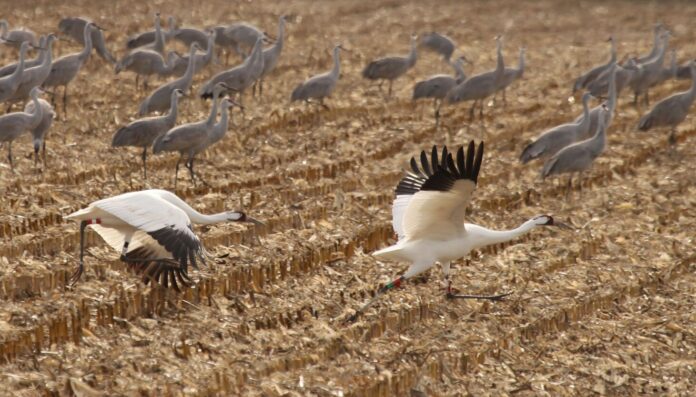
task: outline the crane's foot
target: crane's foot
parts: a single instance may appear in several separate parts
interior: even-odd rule
[[[500,301],[505,297],[511,295],[513,291],[501,294],[495,295],[478,295],[456,294],[452,293],[450,289],[446,295],[446,299],[474,299],[479,300]]]
[[[79,266],[76,270],[71,276],[69,280],[69,286],[71,287],[75,285],[80,279],[84,271],[84,263],[80,262]]]

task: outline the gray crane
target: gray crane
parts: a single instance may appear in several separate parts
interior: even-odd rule
[[[291,95],[291,101],[304,101],[308,103],[312,103],[311,99],[318,99],[320,105],[326,109],[329,107],[324,104],[324,99],[332,94],[340,76],[340,50],[346,50],[340,43],[333,48],[333,68],[328,72],[313,76],[298,85],[293,91]]]
[[[682,79],[690,79],[692,78],[690,70],[690,65],[691,61],[688,61],[683,64],[677,67],[676,78],[681,80]],[[0,70],[0,76],[2,76],[2,70],[5,68],[1,69]]]
[[[690,89],[686,91],[674,94],[658,102],[654,106],[648,113],[641,117],[637,127],[641,131],[647,131],[653,128],[664,127],[670,127],[669,144],[676,144],[676,127],[685,120],[689,112],[690,108],[696,97],[696,64],[692,60],[690,66],[692,78],[692,83]]]
[[[204,53],[194,52],[194,56],[193,73],[194,75],[200,71],[213,60],[214,48],[215,32],[210,32],[208,39],[208,44],[203,47],[196,47],[200,49],[207,48]],[[190,56],[182,56],[177,58],[172,73],[175,76],[180,77],[185,74],[188,67]],[[196,45],[198,45],[196,41]]]
[[[198,29],[192,28],[176,28],[173,32],[171,38],[172,38],[183,43],[186,47],[190,48],[191,44],[198,43],[199,47],[203,50],[208,50],[209,40],[209,34],[204,31]]]
[[[95,24],[90,22],[85,24],[83,32],[84,46],[81,52],[66,55],[57,59],[52,63],[49,75],[43,82],[43,87],[53,87],[56,89],[63,85],[63,111],[67,116],[67,88],[69,83],[74,80],[85,62],[88,60],[92,50],[92,31],[97,29]],[[55,91],[52,96],[52,100],[55,105]]]
[[[151,50],[156,52],[165,57],[165,44],[167,37],[165,37],[165,34],[161,27],[161,19],[160,14],[158,11],[155,15],[155,28],[154,41],[150,43],[137,47],[135,50]]]
[[[652,83],[650,87],[658,85],[666,81],[677,78],[678,64],[677,65],[676,49],[671,49],[671,59],[669,67],[663,67],[655,80]]]
[[[94,23],[90,19],[79,17],[68,17],[60,20],[58,27],[59,27],[60,32],[69,37],[81,45],[85,45],[84,34],[85,25],[89,23]],[[92,44],[95,50],[100,57],[113,65],[117,62],[115,58],[106,47],[105,39],[101,28],[91,30],[91,36]]]
[[[136,49],[121,59],[115,66],[115,73],[119,74],[121,70],[128,70],[136,73],[135,85],[137,90],[140,75],[144,76],[143,86],[147,90],[147,83],[149,76],[154,75],[166,76],[170,74],[173,69],[177,55],[174,51],[168,52],[166,60],[158,53],[152,50]]]
[[[45,58],[47,52],[43,51],[38,51],[37,57],[29,60],[25,60],[24,64],[24,68],[28,69],[32,68],[41,64]],[[0,68],[0,77],[4,77],[9,75],[15,72],[18,66],[19,62],[14,62],[16,63],[9,64]],[[39,40],[39,44],[38,48],[46,48],[46,36],[41,36]]]
[[[47,52],[42,63],[37,66],[30,68],[25,68],[21,82],[14,94],[8,99],[11,108],[13,102],[18,102],[23,101],[29,97],[32,89],[41,85],[46,79],[50,73],[52,62],[52,46],[53,42],[57,37],[53,34],[49,34],[46,41],[46,48],[41,50]]]
[[[411,37],[411,50],[407,56],[391,56],[380,58],[369,63],[362,71],[362,76],[368,80],[380,80],[378,87],[382,92],[382,85],[385,80],[389,81],[389,85],[387,97],[390,98],[392,93],[392,85],[394,80],[403,75],[411,68],[415,65],[417,58],[417,35],[413,34]]]
[[[265,33],[258,28],[245,22],[236,22],[224,28],[223,34],[218,36],[216,43],[222,46],[228,46],[232,48],[239,57],[246,58],[248,54],[244,52],[243,48],[249,49],[253,49],[256,43],[259,38],[263,39],[266,37]]]
[[[134,35],[130,37],[127,41],[126,46],[129,49],[135,49],[149,44],[153,44],[156,40],[156,31],[152,30]],[[164,33],[164,37],[165,42],[170,40],[174,33],[176,29],[176,21],[171,15],[168,19],[168,31]]]
[[[593,97],[588,91],[582,96],[583,114],[582,119],[554,127],[544,132],[531,143],[526,146],[520,157],[520,163],[525,164],[536,159],[546,159],[552,156],[565,147],[581,140],[586,136],[590,126],[590,119],[588,102]]]
[[[23,133],[36,127],[42,121],[43,115],[43,109],[40,105],[38,96],[40,91],[39,87],[34,87],[31,91],[30,95],[37,110],[31,113],[27,113],[22,111],[10,113],[0,116],[0,143],[8,142],[8,160],[12,170],[14,170],[11,147],[13,141]]]
[[[497,61],[496,68],[492,71],[485,72],[471,77],[467,79],[450,90],[446,97],[447,103],[454,103],[473,100],[474,102],[470,111],[470,118],[473,120],[476,103],[480,101],[480,117],[483,118],[483,100],[494,94],[498,88],[505,69],[502,51],[502,36],[496,36],[497,48]]]
[[[420,37],[420,45],[441,55],[445,61],[449,62],[456,47],[456,45],[452,39],[446,36],[436,32],[427,32]]]
[[[602,73],[606,70],[608,70],[612,63],[616,62],[617,58],[616,48],[614,36],[612,34],[608,40],[611,44],[610,56],[610,60],[606,63],[596,67],[585,73],[581,76],[576,79],[573,88],[572,92],[574,93],[579,90],[584,89]]]
[[[180,89],[174,89],[170,95],[170,107],[168,113],[162,116],[144,118],[136,120],[121,128],[115,133],[112,139],[112,147],[121,147],[128,146],[141,147],[143,150],[141,158],[143,163],[143,173],[144,179],[147,179],[147,169],[146,165],[147,153],[147,148],[152,145],[156,138],[172,129],[175,125],[178,113],[178,99],[184,95],[184,91]]]
[[[615,78],[617,96],[618,94],[619,96],[623,89],[629,85],[631,81],[638,72],[639,68],[636,62],[635,58],[630,58],[622,65],[616,65]],[[611,68],[603,72],[591,83],[587,86],[587,90],[595,97],[603,97],[608,94],[609,82],[612,73]],[[597,109],[600,110],[599,106]]]
[[[9,27],[7,20],[3,19],[0,22],[0,38],[7,44],[16,48],[20,48],[22,42],[28,42],[33,45],[37,45],[36,34],[32,31],[24,28],[8,31]]]
[[[608,97],[606,101],[590,110],[590,122],[589,133],[597,130],[599,117],[606,117],[604,126],[608,128],[611,123],[618,99],[617,84],[616,63],[614,63],[613,70],[610,74],[611,77],[609,81],[608,93]],[[580,115],[575,119],[575,123],[579,121],[585,116]],[[603,111],[603,105],[606,105],[609,111],[608,113]],[[589,138],[589,135],[587,136],[582,136],[578,139],[583,140]]]
[[[142,116],[155,111],[161,112],[171,107],[171,99],[173,91],[178,90],[188,93],[191,88],[194,74],[195,56],[196,50],[200,48],[195,41],[190,47],[187,70],[183,76],[161,86],[151,93],[141,104],[138,115]]]
[[[258,38],[253,50],[243,63],[231,69],[218,73],[206,82],[200,90],[200,96],[203,98],[209,98],[213,96],[213,91],[217,84],[221,82],[227,87],[234,92],[239,93],[241,102],[241,97],[245,89],[251,86],[260,76],[263,71],[263,62],[262,45],[263,39]]]
[[[526,50],[523,46],[521,49],[520,47],[518,66],[517,68],[505,68],[503,75],[498,88],[498,91],[502,91],[503,102],[506,103],[506,89],[515,81],[522,78],[524,74],[525,68],[525,56]]]
[[[661,37],[662,32],[665,30],[664,26],[660,23],[656,23],[654,27],[654,39],[653,46],[650,53],[641,57],[636,58],[636,63],[641,64],[654,58],[659,54],[661,47],[662,42]]]
[[[20,48],[19,65],[12,74],[0,78],[0,102],[3,102],[13,96],[21,82],[25,68],[25,62],[26,54],[30,45],[29,42],[24,41]]]
[[[412,99],[417,100],[423,98],[433,98],[434,114],[436,122],[436,128],[439,124],[440,114],[440,108],[443,100],[447,95],[450,90],[458,84],[466,80],[466,75],[463,69],[463,62],[468,60],[463,56],[461,56],[453,62],[449,61],[446,62],[456,71],[454,76],[443,74],[434,75],[425,80],[417,82],[414,87]]]
[[[244,108],[241,105],[229,98],[226,98],[221,101],[220,118],[218,121],[213,127],[208,136],[208,138],[205,143],[196,148],[197,152],[199,153],[221,140],[226,134],[228,130],[228,123],[230,118],[229,114],[230,110],[234,105],[242,109]],[[191,161],[191,169],[192,167],[192,159]]]
[[[634,93],[634,104],[638,104],[638,99],[642,94],[646,104],[649,104],[649,96],[648,92],[650,87],[659,79],[662,71],[665,55],[668,44],[670,33],[667,31],[662,34],[662,45],[657,56],[646,61],[640,64],[638,72],[631,80],[629,85]]]
[[[263,71],[257,83],[254,83],[253,92],[255,93],[257,84],[259,87],[259,95],[262,95],[263,89],[263,83],[264,77],[270,74],[275,68],[279,60],[283,47],[286,22],[286,16],[282,14],[279,18],[278,29],[278,35],[274,44],[274,45],[267,49],[263,50],[263,54],[264,62]]]
[[[42,152],[42,160],[45,168],[46,164],[46,137],[56,115],[53,108],[48,101],[40,98],[38,100],[39,105],[42,109],[42,119],[35,127],[30,130],[32,135],[34,154],[34,164],[36,169],[38,163],[38,154],[40,149]],[[24,109],[24,113],[34,113],[36,107],[34,101],[32,101],[27,103]]]
[[[177,151],[181,154],[176,164],[174,184],[175,189],[177,184],[179,165],[185,154],[189,156],[185,164],[189,170],[192,182],[195,184],[195,174],[193,170],[193,159],[200,150],[198,149],[204,146],[208,140],[214,126],[217,113],[220,96],[227,88],[224,83],[217,83],[213,90],[213,104],[209,115],[206,120],[181,125],[173,128],[156,138],[153,144],[153,154],[157,154],[165,151],[169,152],[173,151]]]
[[[565,173],[570,173],[567,195],[572,187],[572,173],[581,173],[590,168],[596,158],[604,152],[606,145],[606,127],[605,122],[608,118],[609,109],[606,105],[602,105],[603,112],[608,115],[599,118],[599,123],[596,132],[591,138],[569,145],[562,149],[552,157],[545,162],[541,174],[542,178]]]

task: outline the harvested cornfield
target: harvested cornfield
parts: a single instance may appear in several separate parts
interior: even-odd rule
[[[196,229],[212,259],[192,275],[197,284],[181,293],[144,285],[92,231],[87,236],[86,274],[73,288],[67,282],[78,263],[79,229],[62,217],[100,198],[146,188],[172,189],[177,154],[163,154],[149,158],[148,180],[143,180],[138,149],[110,148],[112,133],[136,117],[139,102],[149,93],[135,88],[133,73],[113,73],[113,67],[94,55],[69,88],[67,116],[58,100],[57,118],[47,140],[47,161],[34,168],[31,140],[27,133],[14,142],[15,172],[3,161],[0,171],[0,395],[64,395],[435,396],[444,395],[691,395],[696,388],[696,257],[693,252],[696,227],[696,125],[691,117],[678,127],[676,147],[669,147],[666,130],[637,131],[638,118],[650,108],[632,105],[632,96],[624,90],[608,133],[607,149],[566,195],[566,178],[540,180],[540,162],[521,165],[517,159],[524,146],[545,129],[571,120],[582,111],[577,98],[569,100],[573,79],[608,58],[607,36],[615,35],[620,57],[644,55],[651,49],[653,24],[660,20],[670,29],[680,62],[693,57],[696,4],[674,1],[644,2],[392,1],[175,1],[61,2],[28,0],[3,3],[10,26],[26,26],[41,34],[56,30],[61,17],[89,16],[103,28],[108,47],[121,58],[128,35],[151,29],[154,12],[175,16],[182,26],[209,26],[241,20],[253,22],[274,37],[279,14],[288,14],[287,40],[277,68],[266,80],[263,97],[244,96],[245,114],[234,110],[227,137],[198,157],[197,170],[210,185],[193,185],[182,176],[176,193],[202,213],[236,208],[265,221],[265,226],[222,224]],[[503,246],[490,246],[454,263],[453,286],[465,294],[514,293],[500,302],[446,300],[438,266],[387,294],[354,323],[343,322],[384,284],[406,271],[406,263],[378,262],[369,253],[396,241],[391,224],[392,193],[413,155],[436,144],[459,145],[484,139],[486,154],[468,220],[499,230],[514,227],[535,214],[550,214],[573,229],[542,228]],[[421,50],[416,66],[394,83],[394,98],[386,102],[377,87],[361,77],[362,67],[378,56],[408,53],[410,34],[433,30],[448,34],[473,64],[464,66],[471,75],[495,67],[495,35],[503,34],[506,63],[516,64],[518,48],[525,45],[528,59],[524,78],[507,89],[507,104],[487,102],[483,120],[469,121],[468,103],[443,107],[441,125],[435,129],[430,102],[411,103],[412,84],[428,75],[452,72],[439,56]],[[288,101],[297,82],[331,68],[331,48],[338,42],[351,51],[341,54],[341,79],[326,109]],[[194,95],[204,81],[227,66],[216,63],[195,77],[192,95],[181,99],[179,123],[205,119],[211,105]],[[689,80],[671,80],[651,90],[651,102],[689,87]],[[54,46],[55,55],[80,51],[78,44],[63,39]],[[16,61],[16,49],[2,51],[2,64]],[[180,42],[166,45],[185,51]],[[151,87],[166,80],[152,78]]]

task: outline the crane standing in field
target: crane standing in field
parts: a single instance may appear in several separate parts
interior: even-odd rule
[[[183,76],[161,86],[154,91],[141,103],[138,115],[143,116],[151,112],[157,111],[161,112],[170,108],[172,92],[178,89],[187,94],[191,88],[194,73],[195,61],[195,51],[199,48],[197,42],[191,45],[189,54],[187,70]]]
[[[446,36],[436,32],[429,32],[422,35],[420,39],[420,45],[443,56],[443,59],[449,63],[452,55],[457,46],[452,39]]]
[[[168,113],[163,116],[145,118],[136,120],[121,128],[115,133],[112,139],[112,147],[133,146],[138,147],[142,147],[143,151],[141,158],[143,163],[143,177],[147,180],[147,169],[146,165],[147,153],[147,148],[151,146],[157,137],[164,134],[173,128],[176,122],[178,111],[178,99],[185,93],[180,89],[174,89],[170,95],[170,108]]]
[[[39,98],[38,103],[42,110],[42,117],[40,122],[34,127],[30,129],[32,135],[34,154],[34,163],[35,169],[38,165],[38,154],[40,149],[42,152],[42,158],[44,169],[46,166],[46,137],[56,115],[56,114],[52,106],[46,100]],[[26,113],[34,114],[36,107],[35,102],[33,101],[27,103],[24,109],[25,114]]]
[[[653,128],[660,127],[670,127],[669,144],[676,144],[676,127],[685,120],[696,97],[696,66],[695,61],[691,61],[690,68],[692,79],[691,87],[686,91],[674,94],[658,102],[654,106],[648,113],[641,117],[637,127],[641,131],[647,131]]]
[[[20,84],[13,95],[8,100],[10,103],[10,108],[14,102],[20,102],[25,100],[30,94],[33,89],[40,86],[50,74],[52,62],[52,45],[56,37],[54,34],[48,34],[46,42],[46,48],[47,54],[39,65],[28,69],[25,67],[22,79]]]
[[[20,48],[20,47],[23,42],[27,42],[33,45],[37,45],[36,34],[32,31],[25,28],[17,29],[8,31],[9,27],[7,20],[3,19],[0,22],[0,39],[5,43],[16,48]]]
[[[482,73],[471,77],[456,86],[449,91],[446,98],[448,103],[453,103],[472,100],[475,101],[470,110],[470,119],[473,120],[476,103],[480,102],[480,109],[479,114],[482,119],[483,115],[484,100],[495,93],[502,79],[505,69],[502,51],[502,36],[496,36],[497,48],[497,64],[494,70]]]
[[[399,286],[409,279],[433,267],[437,261],[441,264],[446,285],[446,298],[499,300],[511,293],[488,295],[460,295],[453,293],[450,276],[450,261],[465,257],[471,250],[508,241],[521,236],[540,226],[554,225],[553,218],[547,215],[536,216],[514,229],[502,231],[488,229],[481,226],[464,222],[466,208],[477,185],[477,181],[483,158],[483,142],[477,148],[471,140],[465,155],[463,146],[458,148],[456,156],[444,147],[440,153],[434,146],[429,160],[426,151],[421,152],[419,169],[416,158],[411,158],[411,170],[398,184],[392,210],[394,231],[398,234],[398,242],[390,247],[376,251],[372,255],[380,259],[409,262],[410,266],[403,275],[379,289],[375,297],[348,319],[353,321],[387,291]]]
[[[520,47],[519,59],[517,68],[505,68],[502,78],[499,84],[498,91],[502,91],[502,98],[504,105],[506,102],[506,89],[514,82],[522,78],[524,74],[525,68],[525,54],[526,50],[523,46],[521,49]],[[495,94],[494,96],[494,102],[495,100]]]
[[[173,32],[171,36],[174,39],[182,43],[189,48],[193,43],[197,43],[201,49],[207,51],[209,48],[209,34],[201,30],[193,28],[176,28]]]
[[[367,79],[380,81],[378,87],[382,92],[382,84],[386,79],[389,83],[387,98],[391,98],[393,81],[403,75],[416,64],[417,56],[417,35],[413,34],[411,37],[411,50],[407,56],[390,56],[378,59],[371,62],[363,69],[362,76]]]
[[[641,63],[637,74],[631,79],[629,86],[634,90],[634,104],[638,105],[638,99],[642,94],[646,105],[649,104],[649,88],[655,84],[660,79],[662,71],[665,55],[669,41],[670,33],[667,31],[662,34],[662,44],[658,53],[655,57]]]
[[[261,76],[264,66],[264,62],[262,50],[262,39],[258,38],[253,50],[243,63],[231,69],[218,73],[207,81],[200,90],[200,96],[203,98],[209,98],[213,96],[213,92],[218,83],[222,83],[233,91],[239,94],[240,100],[245,89],[249,87]]]
[[[130,36],[128,39],[126,45],[127,48],[132,50],[141,47],[145,46],[149,44],[153,44],[156,40],[157,32],[153,30],[145,32]],[[171,39],[176,29],[176,21],[171,15],[168,19],[168,31],[164,33],[163,38],[165,42]]]
[[[276,41],[273,46],[263,51],[263,56],[264,60],[262,73],[258,81],[254,83],[253,90],[254,94],[256,90],[256,85],[258,85],[259,90],[259,94],[261,97],[263,90],[263,83],[264,77],[270,74],[275,68],[279,60],[283,47],[286,22],[286,15],[281,15],[279,19],[278,34]]]
[[[29,69],[42,64],[47,52],[42,50],[38,52],[37,57],[32,59],[26,60],[25,58],[24,67],[25,69]],[[15,72],[17,67],[19,66],[19,61],[11,64],[6,65],[0,68],[0,78],[5,77]],[[39,49],[46,47],[47,36],[41,36],[39,40]],[[21,46],[20,51],[21,53]]]
[[[85,42],[83,33],[86,25],[93,22],[87,19],[79,17],[70,17],[64,18],[59,22],[59,30],[64,34],[84,46]],[[91,36],[92,44],[98,55],[103,59],[113,65],[117,62],[113,55],[109,51],[106,46],[102,29],[95,25],[96,29],[91,29]]]
[[[157,154],[164,151],[178,151],[180,155],[176,164],[174,184],[175,190],[177,185],[179,165],[185,154],[189,156],[185,164],[189,170],[192,183],[195,183],[195,174],[193,168],[193,160],[196,155],[205,148],[213,129],[215,125],[215,119],[217,114],[220,95],[229,88],[223,83],[217,83],[213,92],[213,104],[209,116],[206,120],[181,125],[174,128],[161,135],[154,141],[153,148],[153,154]],[[207,183],[198,177],[205,185]]]
[[[20,48],[19,63],[17,67],[13,73],[7,76],[0,78],[0,102],[3,102],[13,96],[22,81],[25,65],[25,58],[30,44],[27,42],[23,42]]]
[[[321,106],[328,110],[328,106],[324,104],[324,99],[332,94],[340,76],[340,50],[348,51],[339,44],[333,48],[333,60],[334,64],[332,70],[328,72],[311,77],[298,85],[293,91],[291,95],[291,101],[304,101],[310,104],[312,99],[318,99]]]
[[[579,90],[584,89],[601,74],[611,66],[617,59],[617,55],[615,41],[613,34],[607,41],[609,41],[611,45],[610,56],[610,60],[604,64],[603,64],[592,69],[576,79],[573,87],[572,94]]]
[[[166,61],[159,53],[151,50],[141,49],[136,49],[127,55],[118,62],[115,67],[115,74],[119,74],[121,70],[127,70],[132,71],[136,74],[135,85],[137,90],[140,75],[144,76],[143,86],[146,90],[149,76],[154,75],[166,76],[170,74],[175,65],[175,59],[177,55],[174,51],[170,51],[167,55]]]
[[[608,118],[609,108],[603,104],[602,109],[607,115],[598,118],[598,127],[593,137],[570,145],[562,149],[547,161],[544,165],[541,174],[542,178],[565,173],[571,173],[568,182],[568,187],[566,195],[568,195],[572,187],[572,173],[581,173],[590,168],[596,158],[604,152],[606,145],[606,122]]]
[[[434,75],[425,80],[417,82],[414,87],[412,99],[417,100],[423,98],[433,98],[434,114],[436,122],[436,129],[439,124],[440,116],[440,110],[443,100],[447,95],[450,90],[458,84],[466,80],[466,75],[463,69],[463,62],[466,61],[468,62],[464,56],[460,56],[455,62],[448,62],[455,72],[454,76],[442,74]]]
[[[43,115],[43,109],[40,105],[38,96],[40,88],[34,87],[30,94],[36,110],[32,113],[27,113],[22,111],[18,112],[10,113],[0,116],[0,143],[7,142],[8,146],[8,161],[12,170],[14,170],[14,166],[11,147],[13,141],[25,132],[34,128],[42,121]]]
[[[223,212],[211,215],[206,215],[199,213],[174,194],[167,191],[154,189],[127,193],[93,202],[88,207],[70,214],[66,218],[80,223],[80,249],[79,266],[70,279],[73,286],[80,278],[84,271],[84,241],[85,229],[89,226],[102,237],[107,244],[121,253],[120,260],[126,263],[130,269],[142,275],[144,283],[158,283],[167,289],[170,285],[179,292],[179,286],[189,286],[191,280],[188,274],[188,265],[198,268],[198,261],[205,263],[206,252],[200,240],[193,232],[192,224],[210,225],[223,222],[250,222],[256,224],[263,224],[240,211]]]
[[[205,46],[200,46],[196,48],[200,49],[207,48],[203,54],[194,50],[193,57],[193,69],[192,71],[194,75],[200,71],[213,60],[214,48],[215,32],[211,32],[208,38],[208,44]],[[191,59],[190,55],[177,58],[172,73],[175,76],[180,77],[184,75],[188,68],[189,59]],[[198,46],[197,41],[191,44],[195,44]]]
[[[641,64],[650,60],[656,57],[660,53],[662,41],[661,36],[665,30],[665,26],[660,23],[656,23],[653,30],[654,32],[653,39],[654,37],[653,46],[648,54],[643,56],[636,59],[637,64]]]
[[[228,26],[223,29],[223,34],[219,36],[217,44],[226,47],[232,47],[237,55],[243,59],[248,56],[241,47],[244,47],[249,50],[253,49],[258,39],[263,39],[266,37],[265,33],[255,26],[252,25],[245,22],[237,22]]]
[[[88,60],[92,50],[92,44],[91,33],[93,29],[96,29],[96,25],[92,22],[85,24],[83,33],[84,47],[82,51],[60,57],[53,62],[49,74],[43,83],[43,87],[54,87],[56,90],[59,86],[63,86],[63,112],[67,116],[67,88],[69,83],[75,78],[86,61]],[[55,91],[52,97],[52,101],[55,105]]]

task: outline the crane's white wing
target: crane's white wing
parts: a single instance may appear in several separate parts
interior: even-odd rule
[[[439,160],[436,146],[433,148],[430,163],[425,152],[421,152],[421,165],[423,170],[419,169],[414,157],[411,161],[412,172],[406,175],[397,186],[397,197],[393,205],[393,226],[400,239],[450,239],[464,232],[463,223],[465,210],[475,187],[483,156],[483,142],[476,151],[473,141],[469,144],[466,158],[462,146],[457,152],[456,163],[445,147]]]

